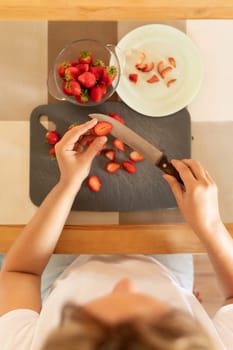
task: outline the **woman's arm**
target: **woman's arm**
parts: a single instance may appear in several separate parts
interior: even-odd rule
[[[56,146],[56,151],[57,159],[60,170],[60,179],[58,183],[47,196],[34,216],[25,228],[22,233],[9,250],[2,268],[0,279],[0,311],[14,308],[23,307],[39,310],[40,306],[40,278],[54,250],[72,206],[74,200],[81,186],[83,181],[89,173],[92,161],[98,152],[106,141],[106,137],[96,138],[84,153],[83,150],[86,140],[92,136],[88,135],[98,120],[92,120],[84,124],[76,127],[67,132],[62,139]],[[23,289],[23,284],[27,288],[21,293],[18,291]]]
[[[214,268],[226,301],[233,304],[233,240],[221,220],[219,212],[217,186],[206,170],[201,166],[199,162],[192,160],[185,160],[181,161],[174,161],[172,162],[178,171],[185,185],[185,191],[175,178],[168,175],[162,175],[166,179],[172,190],[182,214],[204,245]]]

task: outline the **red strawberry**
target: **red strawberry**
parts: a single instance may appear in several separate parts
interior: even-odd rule
[[[137,150],[132,150],[134,151],[131,151],[129,156],[132,161],[137,162],[144,160],[143,154],[142,156],[139,152],[135,151]]]
[[[63,81],[62,85],[62,89],[65,94],[69,96],[72,96],[73,94],[71,87],[71,81]]]
[[[94,65],[90,67],[90,71],[95,75],[97,80],[100,80],[102,77],[103,72],[104,68],[104,64],[103,61],[99,60],[97,60]]]
[[[136,64],[135,66],[138,70],[143,71],[145,71],[143,70],[147,68],[147,64],[143,63],[138,63],[140,64]]]
[[[57,66],[57,71],[60,77],[63,78],[64,78],[65,73],[65,69],[69,67],[70,66],[69,62],[64,62],[60,64]]]
[[[78,76],[78,80],[82,85],[83,87],[88,88],[92,88],[96,83],[96,78],[94,74],[90,72],[86,72],[82,73],[82,74]]]
[[[112,124],[106,121],[101,121],[97,123],[93,129],[95,135],[98,136],[102,136],[106,135],[110,133],[112,129]]]
[[[81,92],[81,94],[76,96],[75,97],[77,101],[81,104],[83,104],[87,103],[89,99],[88,94],[88,90],[86,89],[82,89]]]
[[[112,112],[111,111],[108,115],[118,121],[123,124],[125,124],[125,120],[118,114]]]
[[[104,96],[107,92],[107,89],[105,84],[102,82],[101,81],[99,85],[101,88]]]
[[[115,138],[113,141],[113,146],[119,150],[123,152],[125,149],[124,143],[119,139]]]
[[[77,76],[78,76],[85,72],[89,71],[89,64],[85,63],[80,63],[76,65],[76,67],[78,70]]]
[[[55,147],[52,147],[49,152],[50,156],[51,161],[52,160],[56,159]]]
[[[129,74],[128,79],[129,77],[129,80],[136,84],[138,80],[138,74]]]
[[[107,85],[111,85],[113,81],[116,77],[117,73],[117,70],[115,66],[107,66],[109,67],[105,67],[103,71],[102,81]]]
[[[73,95],[76,96],[80,96],[81,92],[81,88],[80,84],[76,81],[71,81],[70,83],[70,87]]]
[[[69,66],[76,66],[77,64],[77,62],[75,61],[69,61]]]
[[[90,92],[90,96],[93,102],[99,103],[102,99],[103,95],[103,91],[102,87],[101,87],[97,85],[93,87]]]
[[[122,164],[122,165],[124,169],[125,170],[129,173],[132,174],[136,173],[136,168],[135,164],[129,161],[124,161]]]
[[[154,63],[152,62],[147,64],[145,70],[144,68],[143,72],[150,72],[154,67]]]
[[[55,145],[60,139],[60,134],[56,131],[48,131],[45,136],[48,143],[52,145]]]
[[[112,174],[116,172],[120,167],[120,164],[116,162],[111,162],[107,163],[107,164],[105,168],[107,172]]]
[[[146,81],[149,83],[155,83],[159,82],[159,79],[157,75],[153,74],[151,77],[152,78],[150,78]]]
[[[78,71],[77,67],[69,67],[65,69],[65,72],[64,79],[67,81],[75,80],[76,79],[78,75]]]
[[[90,188],[91,191],[95,192],[99,192],[101,188],[101,181],[98,176],[90,176],[88,179],[87,183],[89,188]]]
[[[78,58],[79,63],[83,63],[92,64],[93,58],[92,54],[87,51],[84,50],[83,52],[82,50]]]
[[[114,161],[116,156],[116,154],[114,150],[110,149],[111,150],[106,150],[104,154],[106,158],[111,159],[109,160]]]
[[[176,61],[174,57],[168,57],[168,60],[171,65],[175,68],[176,68]]]

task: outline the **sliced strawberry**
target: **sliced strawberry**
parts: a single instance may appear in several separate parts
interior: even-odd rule
[[[50,145],[55,145],[60,139],[60,134],[56,131],[48,131],[45,136],[47,141]]]
[[[56,158],[56,156],[55,147],[52,147],[49,152],[50,156],[51,161],[52,160],[55,160]]]
[[[141,51],[140,56],[137,62],[136,63],[136,64],[140,64],[145,60],[146,56],[146,55],[143,51],[142,53]]]
[[[109,149],[110,150],[106,150],[104,153],[105,157],[112,161],[114,161],[116,157],[116,153],[115,150]]]
[[[137,150],[132,150],[134,151],[131,151],[129,156],[131,160],[135,162],[139,162],[143,160],[144,160],[143,154],[142,156],[139,152],[135,151]]]
[[[106,121],[101,121],[97,123],[93,129],[95,135],[98,136],[102,136],[106,135],[110,133],[112,129],[112,124]]]
[[[107,85],[111,85],[114,79],[116,78],[117,74],[117,70],[115,66],[107,66],[106,68],[105,66],[103,71],[102,78],[102,82],[103,82]]]
[[[78,58],[79,63],[83,63],[92,64],[93,58],[92,54],[88,51],[84,51],[86,50],[82,51],[81,52]]]
[[[107,163],[107,164],[105,168],[107,172],[112,174],[116,172],[120,167],[120,163],[114,162],[111,162]]]
[[[78,71],[77,67],[69,67],[65,69],[65,72],[64,79],[67,81],[75,80],[76,79],[78,75]]]
[[[171,65],[175,68],[176,68],[176,61],[174,57],[168,57],[168,60]]]
[[[137,171],[135,164],[133,162],[129,161],[124,161],[122,164],[122,165],[124,169],[125,170],[129,173],[132,174],[136,173],[136,169]]]
[[[83,87],[88,88],[92,88],[96,83],[96,78],[94,74],[90,72],[85,72],[80,75],[79,75],[77,79],[81,83]]]
[[[138,74],[129,74],[128,79],[129,77],[129,80],[136,84],[138,80]]]
[[[143,72],[148,72],[152,71],[154,67],[154,63],[152,62],[148,64],[147,63],[145,70],[144,68]]]
[[[171,70],[172,72],[172,67],[169,66],[167,67],[166,68],[162,70],[160,74],[163,79],[165,79],[167,75]]]
[[[147,64],[143,63],[139,63],[141,64],[136,64],[135,66],[137,70],[142,71],[143,71],[147,68]]]
[[[164,62],[163,61],[159,61],[157,65],[157,70],[160,75],[161,75],[161,73],[163,69]]]
[[[62,86],[62,90],[66,95],[71,96],[73,95],[73,92],[71,88],[71,81],[63,81]]]
[[[115,138],[113,141],[113,146],[119,150],[123,152],[125,149],[124,143],[119,139]]]
[[[101,86],[100,86],[97,85],[92,88],[91,88],[90,92],[90,96],[93,102],[99,103],[102,99],[103,95],[103,90]]]
[[[166,85],[168,88],[178,80],[176,79],[173,79],[169,80],[166,84]]]
[[[81,94],[81,88],[80,84],[76,81],[71,81],[70,83],[70,87],[73,95],[76,96],[80,96]]]
[[[90,71],[89,70],[89,64],[85,63],[80,63],[76,65],[76,67],[78,71],[77,76],[81,75],[82,73]]]
[[[63,78],[64,78],[65,74],[65,69],[69,67],[70,66],[69,62],[66,62],[66,61],[62,63],[57,66],[57,71],[60,77]]]
[[[76,96],[75,97],[77,101],[81,104],[84,104],[88,102],[89,101],[88,90],[86,89],[82,89],[81,92],[81,94]]]
[[[113,112],[110,112],[108,115],[114,119],[118,121],[123,124],[125,124],[125,120],[118,114]]]
[[[153,74],[151,77],[152,78],[150,78],[146,81],[149,83],[154,83],[159,82],[159,79],[157,75]]]
[[[90,188],[91,191],[95,192],[99,192],[101,188],[101,181],[99,177],[97,176],[90,176],[88,179],[87,183],[89,188]]]

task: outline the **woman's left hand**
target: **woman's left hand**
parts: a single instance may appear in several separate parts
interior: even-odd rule
[[[74,127],[65,133],[61,140],[55,145],[56,156],[58,163],[60,171],[60,182],[66,186],[70,186],[78,191],[84,179],[88,176],[93,160],[98,152],[100,151],[108,139],[104,136],[100,137],[96,137],[92,134],[91,129],[96,125],[98,121],[94,119],[82,124]],[[88,141],[93,140],[93,141],[85,151],[84,148]]]

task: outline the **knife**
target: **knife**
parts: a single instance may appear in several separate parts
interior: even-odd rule
[[[138,134],[115,119],[104,114],[96,113],[88,114],[92,119],[95,118],[99,121],[106,121],[112,124],[111,134],[115,137],[121,140],[126,144],[132,148],[132,149],[137,151],[144,156],[144,158],[148,160],[155,165],[161,170],[165,173],[174,176],[183,186],[183,182],[178,172],[174,167],[168,160],[166,154],[162,152]]]

